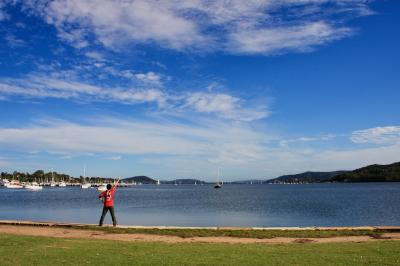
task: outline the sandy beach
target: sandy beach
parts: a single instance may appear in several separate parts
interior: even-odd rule
[[[138,233],[116,233],[93,229],[83,229],[71,228],[74,224],[39,223],[31,222],[2,221],[0,224],[0,233],[17,235],[36,236],[41,236],[61,238],[74,238],[87,239],[108,240],[134,242],[151,242],[174,243],[218,243],[241,244],[280,244],[299,243],[303,244],[310,243],[329,243],[364,242],[388,240],[395,241],[400,240],[400,235],[399,228],[395,227],[380,227],[380,230],[386,231],[378,236],[361,235],[356,236],[312,237],[284,237],[262,238],[235,237],[227,236],[206,236],[183,237],[171,235]],[[374,230],[373,227],[343,227],[337,228],[331,227],[318,229],[302,228],[282,228],[278,230],[307,230],[311,231],[316,230],[322,231],[343,230]],[[231,230],[259,230],[261,229],[235,228],[231,228]],[[271,228],[272,231],[278,228]],[[208,230],[218,230],[216,229],[205,229]],[[78,226],[84,227],[83,224]],[[180,229],[185,230],[185,228]]]

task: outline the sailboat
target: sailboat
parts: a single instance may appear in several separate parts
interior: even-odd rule
[[[91,184],[90,183],[83,183],[85,184],[81,184],[81,188],[84,189],[90,188],[91,186]],[[86,181],[86,164],[84,167],[84,174],[83,179],[84,177],[84,182]]]
[[[219,181],[220,179],[220,168],[218,168],[218,178],[217,182],[214,186],[215,190],[216,189],[222,188],[223,183]]]
[[[50,187],[55,187],[56,185],[56,183],[54,181],[54,173],[53,168],[51,169],[52,173],[52,179],[50,185]]]

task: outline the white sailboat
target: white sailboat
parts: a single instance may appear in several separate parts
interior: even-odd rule
[[[54,181],[54,173],[53,168],[51,169],[52,173],[52,179],[50,183],[50,187],[55,187],[56,185],[56,183]]]
[[[218,178],[217,182],[214,186],[215,190],[216,189],[222,188],[223,183],[219,181],[220,179],[220,168],[218,168]]]
[[[81,188],[84,189],[90,188],[91,186],[91,184],[89,183],[83,183],[85,184],[81,184]],[[84,167],[84,177],[83,175],[85,182],[86,180],[86,164]]]

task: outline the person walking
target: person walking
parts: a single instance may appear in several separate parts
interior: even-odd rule
[[[119,177],[116,182],[115,181],[113,187],[111,184],[107,184],[107,190],[103,192],[99,195],[99,199],[101,199],[104,203],[101,217],[99,222],[99,226],[103,225],[104,218],[108,211],[110,211],[114,228],[117,224],[117,221],[115,216],[114,205],[114,196],[116,188],[117,187],[120,180]]]

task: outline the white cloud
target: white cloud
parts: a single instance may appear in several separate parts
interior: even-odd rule
[[[338,137],[342,137],[345,135],[331,134],[324,134],[326,135],[316,136],[305,136],[297,138],[289,139],[283,139],[279,141],[279,145],[282,147],[286,147],[289,145],[287,144],[296,143],[303,143],[316,142],[327,141],[331,141]]]
[[[150,71],[146,73],[140,73],[134,74],[135,78],[144,83],[147,84],[155,85],[160,86],[161,84],[161,76],[151,71]]]
[[[222,166],[225,179],[236,179],[252,177],[262,178],[273,177],[283,174],[296,173],[307,171],[325,171],[347,169],[353,169],[374,163],[385,164],[394,162],[400,158],[400,143],[389,145],[382,147],[364,148],[350,147],[340,150],[335,148],[334,144],[324,149],[313,150],[309,148],[273,147],[268,145],[269,141],[277,138],[269,135],[268,131],[250,127],[246,124],[216,120],[193,119],[190,123],[177,122],[172,120],[162,119],[144,121],[138,120],[97,119],[80,124],[72,122],[44,120],[30,125],[18,128],[0,128],[0,144],[3,149],[10,149],[17,152],[34,151],[41,151],[37,156],[48,153],[71,158],[84,155],[99,155],[106,159],[117,160],[133,155],[140,156],[136,163],[147,172],[155,173],[159,176],[165,176],[165,172],[175,175],[181,170],[188,171],[202,177],[214,178],[217,166]]]
[[[95,40],[112,49],[117,49],[127,44],[141,44],[155,43],[163,47],[178,50],[189,50],[194,49],[227,51],[233,53],[253,53],[270,54],[288,51],[306,51],[315,46],[346,37],[352,33],[351,29],[343,25],[346,18],[369,15],[372,13],[368,7],[370,1],[360,0],[345,1],[341,0],[252,0],[248,1],[232,0],[228,1],[216,0],[207,1],[199,0],[180,1],[176,0],[167,1],[147,0],[116,0],[112,1],[96,0],[54,0],[45,5],[30,1],[30,6],[45,18],[47,22],[55,26],[62,38],[78,48],[86,47]]]
[[[111,101],[126,104],[131,104],[149,102],[154,102],[161,106],[165,103],[166,99],[164,93],[157,89],[114,88],[105,88],[77,81],[67,80],[41,76],[28,76],[27,78],[21,79],[6,79],[2,81],[0,79],[0,93],[4,96],[21,96],[29,98],[54,98],[69,99],[83,101]]]
[[[329,150],[316,154],[313,159],[313,164],[320,169],[333,170],[338,170],[342,169],[346,170],[350,170],[373,164],[387,164],[399,161],[400,155],[400,144],[394,144],[388,146],[371,148],[355,149],[356,148],[341,151],[339,150]]]
[[[103,54],[100,53],[95,51],[88,51],[90,52],[86,52],[85,55],[86,56],[92,59],[99,61],[104,61],[105,58],[104,58]]]
[[[203,39],[200,34],[196,34],[198,31],[197,25],[193,22],[175,14],[164,2],[145,1],[106,1],[90,0],[86,1],[72,0],[67,1],[52,1],[44,11],[48,22],[55,25],[64,38],[69,39],[74,43],[78,40],[84,40],[87,34],[86,30],[81,29],[87,29],[94,33],[100,42],[107,47],[118,47],[122,43],[129,41],[138,43],[155,42],[161,43],[169,47],[178,49],[196,43],[202,42]],[[79,25],[78,29],[71,24]]]
[[[231,50],[241,53],[263,53],[267,54],[276,53],[287,51],[306,51],[312,49],[313,46],[326,43],[333,40],[340,39],[351,34],[352,31],[348,28],[342,27],[337,28],[322,21],[318,21],[302,25],[288,26],[261,29],[253,28],[241,29],[231,34],[233,40]]]
[[[189,94],[185,100],[185,107],[189,107],[201,113],[213,113],[219,116],[226,118],[242,121],[248,121],[257,120],[265,117],[269,114],[266,110],[262,110],[243,108],[241,105],[241,99],[226,94],[197,92]]]
[[[378,127],[362,130],[355,131],[352,133],[351,140],[355,143],[362,143],[385,144],[391,144],[400,143],[400,126],[388,126],[384,127]]]
[[[117,161],[122,159],[122,156],[109,156],[111,157],[106,157],[106,159],[110,160]]]
[[[76,77],[74,72],[62,72],[54,75],[50,73],[47,77],[42,74],[31,75],[18,79],[0,79],[0,97],[9,97],[16,96],[28,98],[55,98],[83,102],[113,102],[121,104],[134,104],[151,103],[156,104],[156,108],[172,112],[186,113],[190,110],[199,113],[213,115],[226,119],[249,122],[267,117],[268,113],[265,107],[246,107],[244,100],[227,94],[195,92],[179,92],[163,90],[156,87],[161,87],[161,76],[152,72],[148,72],[144,74],[131,72],[123,72],[122,70],[121,75],[133,75],[133,78],[142,80],[141,81],[145,88],[119,87],[103,87],[87,83],[80,80]]]
[[[151,121],[151,122],[102,119],[96,119],[95,126],[90,123],[80,124],[63,121],[43,121],[32,126],[20,128],[0,128],[0,142],[3,148],[7,147],[17,150],[37,150],[60,154],[107,153],[111,154],[146,155],[195,156],[199,158],[203,157],[206,162],[211,160],[228,163],[232,162],[231,158],[243,162],[255,159],[262,153],[259,147],[261,140],[265,138],[244,125],[238,125],[234,123],[225,123],[203,120],[201,124],[190,125],[164,120]],[[230,131],[228,136],[220,133]],[[110,159],[119,159],[113,155]]]

